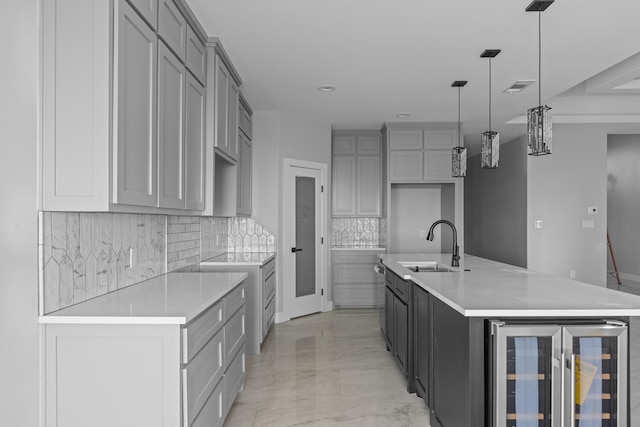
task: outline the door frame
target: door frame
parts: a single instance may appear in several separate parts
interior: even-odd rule
[[[328,204],[327,200],[328,190],[327,182],[328,170],[328,164],[288,158],[283,158],[281,189],[282,198],[280,226],[282,238],[278,244],[281,255],[283,273],[281,290],[283,296],[282,301],[283,305],[280,311],[276,313],[276,323],[291,320],[291,309],[295,296],[295,262],[290,252],[292,235],[289,225],[293,220],[291,216],[292,211],[291,207],[294,201],[294,194],[289,190],[292,167],[320,170],[321,178],[320,184],[324,190],[320,195],[319,217],[321,237],[324,242],[317,242],[316,252],[319,256],[319,274],[320,278],[319,287],[324,291],[321,300],[321,312],[333,310],[333,304],[329,301],[328,282],[328,240],[327,235],[328,223]]]

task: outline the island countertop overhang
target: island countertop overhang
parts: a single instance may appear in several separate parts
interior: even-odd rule
[[[460,266],[455,272],[413,272],[399,263],[411,261],[435,261],[441,264],[451,265],[451,254],[392,254],[379,254],[379,258],[386,267],[405,280],[410,280],[466,317],[501,318],[556,317],[563,318],[640,316],[640,296],[632,295],[570,279],[567,279],[469,255],[464,256]]]

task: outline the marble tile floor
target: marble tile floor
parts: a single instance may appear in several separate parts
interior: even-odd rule
[[[392,427],[429,426],[429,415],[422,399],[407,393],[402,376],[385,344],[379,327],[377,310],[338,310],[331,312],[312,315],[275,325],[263,345],[261,356],[247,356],[247,379],[244,392],[240,393],[225,423],[224,427],[303,426],[379,426]]]
[[[391,427],[429,426],[429,415],[422,399],[406,392],[403,379],[390,353],[386,350],[379,326],[377,310],[338,310],[332,312],[317,314],[275,325],[263,345],[261,356],[247,356],[247,379],[244,392],[240,393],[223,427],[304,426],[322,427],[337,426],[380,426]],[[630,370],[631,384],[630,409],[631,415],[630,426],[640,425],[640,319],[632,319],[630,330]]]

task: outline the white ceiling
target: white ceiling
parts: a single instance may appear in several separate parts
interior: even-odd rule
[[[526,133],[521,117],[529,107],[538,106],[538,85],[534,84],[518,95],[502,92],[517,80],[538,80],[538,13],[524,12],[530,0],[267,0],[186,0],[208,34],[219,38],[243,80],[242,90],[254,110],[277,110],[295,112],[332,125],[334,129],[379,129],[384,122],[413,121],[457,121],[457,89],[450,87],[453,80],[469,80],[462,90],[462,118],[466,144],[475,152],[482,132],[488,130],[488,60],[479,57],[484,49],[502,49],[492,61],[492,130],[500,132],[502,143]],[[542,101],[551,107],[555,122],[591,122],[608,121],[637,122],[640,117],[640,90],[610,90],[640,75],[640,46],[640,0],[556,0],[542,15]],[[336,86],[335,92],[323,93],[316,89],[325,84]],[[397,119],[398,112],[411,114],[408,119]]]

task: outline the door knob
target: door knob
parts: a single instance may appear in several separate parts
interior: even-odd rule
[[[297,248],[293,247],[292,249],[291,247],[291,252],[293,253],[298,252],[303,250],[301,248]]]

